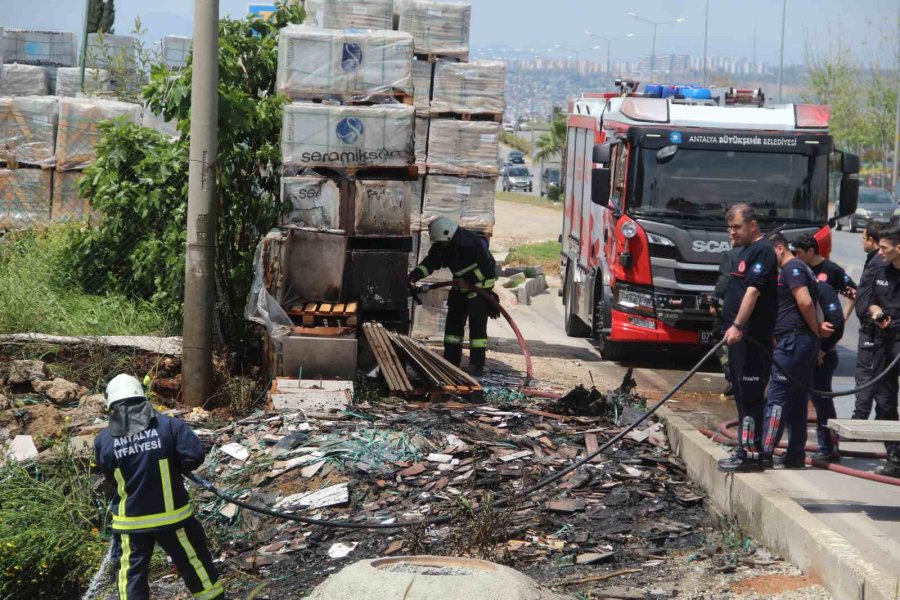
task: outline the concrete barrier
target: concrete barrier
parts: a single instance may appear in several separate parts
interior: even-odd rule
[[[657,413],[664,422],[670,444],[686,464],[689,476],[707,492],[713,509],[737,518],[739,523],[771,550],[784,556],[803,571],[818,577],[834,598],[842,600],[898,600],[898,574],[891,574],[866,559],[842,536],[770,484],[764,474],[725,474],[718,471],[716,461],[727,456],[726,452],[678,415],[664,407]]]

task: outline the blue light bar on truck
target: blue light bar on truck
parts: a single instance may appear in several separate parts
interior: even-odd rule
[[[690,100],[708,100],[712,99],[712,92],[709,88],[680,84],[646,84],[644,88],[644,97],[687,99]]]

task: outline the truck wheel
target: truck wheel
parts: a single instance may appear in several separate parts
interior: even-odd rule
[[[590,330],[582,320],[577,315],[575,309],[575,297],[573,289],[574,285],[574,276],[571,267],[567,267],[565,283],[563,293],[563,301],[565,310],[564,319],[565,332],[570,337],[586,337],[590,334]]]
[[[596,342],[597,348],[603,359],[610,361],[621,361],[625,356],[625,347],[622,343],[609,340],[603,330],[611,328],[611,303],[607,303],[602,292],[602,284],[598,283],[594,296],[595,300],[595,308],[593,312],[592,327],[593,336]]]

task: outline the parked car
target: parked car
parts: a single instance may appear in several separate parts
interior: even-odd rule
[[[560,167],[544,167],[541,177],[540,188],[540,194],[542,197],[549,194],[551,187],[559,188],[560,182]]]
[[[524,164],[524,155],[522,151],[514,150],[509,152],[508,156],[508,160],[514,164]]]
[[[861,187],[859,191],[858,207],[855,214],[838,220],[836,227],[839,231],[847,225],[852,233],[865,227],[866,222],[873,220],[887,224],[893,220],[898,205],[889,191],[882,188]]]
[[[503,162],[500,168],[500,172],[499,173],[501,177],[507,174],[508,169],[514,164],[508,161],[504,161],[506,162]]]
[[[533,191],[533,177],[529,170],[523,166],[513,165],[508,168],[502,182],[503,191],[509,191],[517,189],[529,192]]]

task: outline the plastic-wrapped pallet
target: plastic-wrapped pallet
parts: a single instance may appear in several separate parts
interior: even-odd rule
[[[105,68],[121,68],[132,69],[137,66],[138,52],[138,41],[136,37],[128,35],[115,35],[102,33],[89,33],[87,39],[86,64],[92,67]]]
[[[306,0],[305,6],[308,17],[308,22],[320,28],[329,29],[393,30],[393,0]]]
[[[59,171],[54,173],[50,217],[53,222],[71,222],[88,221],[91,216],[91,209],[89,201],[80,195],[79,186],[83,173],[74,171],[68,172]]]
[[[498,139],[500,124],[493,122],[464,121],[448,119],[435,119],[431,121],[429,136],[427,164],[429,172],[487,176],[498,176],[499,143]]]
[[[49,93],[49,84],[48,69],[45,67],[20,64],[5,64],[3,68],[3,72],[0,78],[0,96],[45,95]]]
[[[122,118],[137,124],[141,122],[141,109],[140,105],[109,100],[86,98],[60,98],[59,103],[60,110],[56,148],[56,168],[63,171],[82,169],[93,163],[95,156],[95,147],[100,138],[99,123],[106,120]]]
[[[432,113],[448,112],[471,113],[489,113],[498,114],[503,113],[506,107],[505,98],[506,72],[505,63],[498,61],[477,61],[470,63],[462,63],[450,61],[439,61],[436,66],[434,78],[434,86],[431,107]]]
[[[0,97],[0,159],[10,164],[14,163],[52,167],[55,162],[55,147],[58,119],[58,98],[50,96]]]
[[[150,109],[145,107],[142,116],[141,123],[143,127],[153,129],[170,137],[176,139],[180,138],[180,133],[177,128],[177,120],[174,119],[167,121],[162,117],[155,115]]]
[[[185,66],[192,47],[192,38],[179,36],[166,36],[162,38],[160,48],[163,62],[171,69],[181,69]]]
[[[0,229],[26,229],[47,224],[50,219],[50,206],[53,170],[40,169],[0,169]]]
[[[401,181],[369,180],[356,181],[352,234],[359,236],[408,236],[410,232],[411,207],[415,203],[409,183]]]
[[[58,96],[74,97],[81,93],[81,68],[58,68],[56,74],[56,83],[55,94]],[[90,68],[86,68],[84,76],[84,93],[88,95],[99,92],[106,92],[111,90],[110,81],[110,74],[107,70]]]
[[[76,65],[78,54],[75,33],[16,29],[6,29],[3,36],[4,44],[4,60],[10,63],[15,63],[45,66],[51,66],[72,67]]]
[[[399,92],[408,95],[413,95],[412,65],[413,43],[410,34],[392,31],[341,31],[322,29],[301,25],[284,27],[279,34],[279,44],[276,89],[292,99],[299,100],[331,95],[365,97],[378,94],[391,94]]]
[[[281,145],[284,165],[290,168],[299,168],[317,166],[336,168],[365,166],[384,167],[399,167],[412,165],[414,160],[414,107],[405,105],[347,106],[304,103],[295,103],[284,106],[284,115]]]
[[[282,220],[282,224],[319,230],[340,230],[340,191],[335,182],[320,176],[282,177],[282,202],[291,205],[287,213]]]
[[[429,119],[417,116],[415,120],[415,163],[421,166],[425,166],[427,159],[427,150],[429,127]]]
[[[496,178],[461,178],[452,176],[430,175],[426,178],[421,224],[422,231],[426,230],[429,223],[439,216],[445,216],[457,221],[460,226],[489,235],[492,233],[495,218],[494,207]]]
[[[425,176],[421,175],[415,180],[410,182],[410,188],[412,199],[410,223],[411,232],[414,234],[422,230],[422,213],[421,209],[425,182]]]
[[[412,64],[412,74],[414,93],[414,105],[418,114],[428,114],[430,107],[430,103],[432,84],[432,73],[433,63],[422,60],[414,60]]]
[[[415,40],[415,52],[421,54],[432,54],[455,57],[464,60],[468,57],[471,13],[471,5],[467,3],[448,3],[425,0],[403,0],[398,9],[398,29],[412,34]]]

